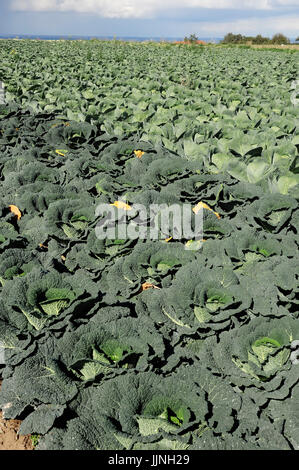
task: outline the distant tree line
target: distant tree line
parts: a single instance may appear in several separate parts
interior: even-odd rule
[[[195,34],[191,34],[188,38],[187,35],[184,39],[184,42],[196,43],[199,39]]]
[[[272,39],[264,37],[260,34],[254,37],[252,36],[245,36],[238,34],[228,33],[221,42],[224,44],[247,44],[247,43],[259,45],[270,45],[272,44],[277,45],[290,44],[290,40],[284,35],[280,33],[273,35]],[[295,40],[298,41],[299,37]]]

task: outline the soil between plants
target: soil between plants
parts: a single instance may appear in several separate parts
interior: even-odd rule
[[[2,416],[2,412],[0,412],[0,451],[5,450],[34,450],[30,437],[31,436],[23,436],[17,435],[21,424],[21,420],[5,420]],[[1,387],[1,381],[0,383],[0,389]]]

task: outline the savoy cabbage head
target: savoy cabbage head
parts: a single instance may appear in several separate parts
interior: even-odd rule
[[[246,390],[247,394],[259,403],[265,403],[268,398],[285,399],[299,379],[299,370],[297,362],[291,359],[291,346],[293,342],[298,340],[299,334],[298,320],[285,317],[280,319],[260,318],[253,319],[247,324],[235,330],[223,332],[218,343],[214,338],[207,339],[201,351],[200,361],[204,361],[214,373],[220,373],[226,376],[226,380],[233,385]]]
[[[63,438],[64,448],[76,450],[77,449],[93,450],[98,449],[138,449],[142,448],[177,449],[187,449],[191,430],[204,424],[207,405],[203,396],[198,395],[195,390],[193,391],[182,381],[166,378],[161,382],[160,378],[152,373],[143,373],[138,375],[128,374],[111,380],[96,388],[88,389],[82,399],[82,409],[88,410],[84,417],[70,421],[68,429]]]
[[[139,311],[144,308],[156,323],[166,323],[170,329],[181,329],[182,333],[187,331],[192,332],[199,330],[209,333],[223,330],[236,322],[241,324],[247,317],[247,310],[252,302],[245,286],[230,267],[222,268],[216,267],[212,270],[203,266],[204,257],[200,257],[195,261],[179,269],[170,287],[161,290],[154,293],[150,292],[144,292],[137,303]]]
[[[88,294],[88,288],[94,288],[93,283],[82,273],[77,272],[77,276],[63,275],[54,270],[44,270],[40,268],[35,268],[28,274],[6,282],[3,287],[2,294],[6,299],[7,306],[14,312],[13,316],[18,316],[21,314],[25,317],[28,323],[28,330],[41,330],[47,325],[55,325],[54,328],[59,328],[67,322],[67,317],[77,311],[78,316],[80,313],[80,305]]]
[[[66,333],[57,343],[56,354],[65,365],[66,369],[74,376],[74,380],[78,380],[83,383],[104,381],[129,370],[148,370],[153,368],[155,363],[162,360],[165,348],[162,336],[157,334],[150,321],[145,318],[136,319],[125,317],[113,319],[113,312],[110,308],[106,313],[102,310],[91,318],[89,323],[82,325],[73,332]]]

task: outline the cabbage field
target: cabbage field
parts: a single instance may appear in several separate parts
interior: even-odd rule
[[[20,433],[38,435],[38,450],[299,450],[299,206],[299,151],[297,81],[299,74],[299,53],[235,48],[91,41],[27,41],[1,40],[0,45],[0,79],[5,85],[5,104],[0,106],[0,375],[3,381],[0,394],[0,409],[6,419],[22,419]],[[95,229],[101,217],[96,210],[100,204],[113,205],[137,219],[133,204],[185,205],[200,208],[203,219],[203,240],[197,241],[188,238],[132,239],[99,239]]]

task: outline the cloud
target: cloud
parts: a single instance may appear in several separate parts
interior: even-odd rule
[[[200,35],[208,37],[215,36],[219,37],[224,35],[229,32],[235,33],[239,33],[247,35],[254,35],[262,33],[265,35],[271,35],[278,33],[288,32],[288,36],[294,37],[298,35],[299,14],[290,16],[286,15],[275,17],[259,18],[259,17],[244,19],[240,19],[235,21],[217,22],[208,22],[192,23],[188,25],[193,30],[200,32]]]
[[[107,18],[154,18],[162,11],[167,11],[185,8],[226,9],[248,10],[272,10],[298,7],[298,0],[242,0],[203,0],[134,0],[12,0],[11,4],[12,10],[23,11],[37,11],[42,12],[49,11],[86,13],[95,14]]]

